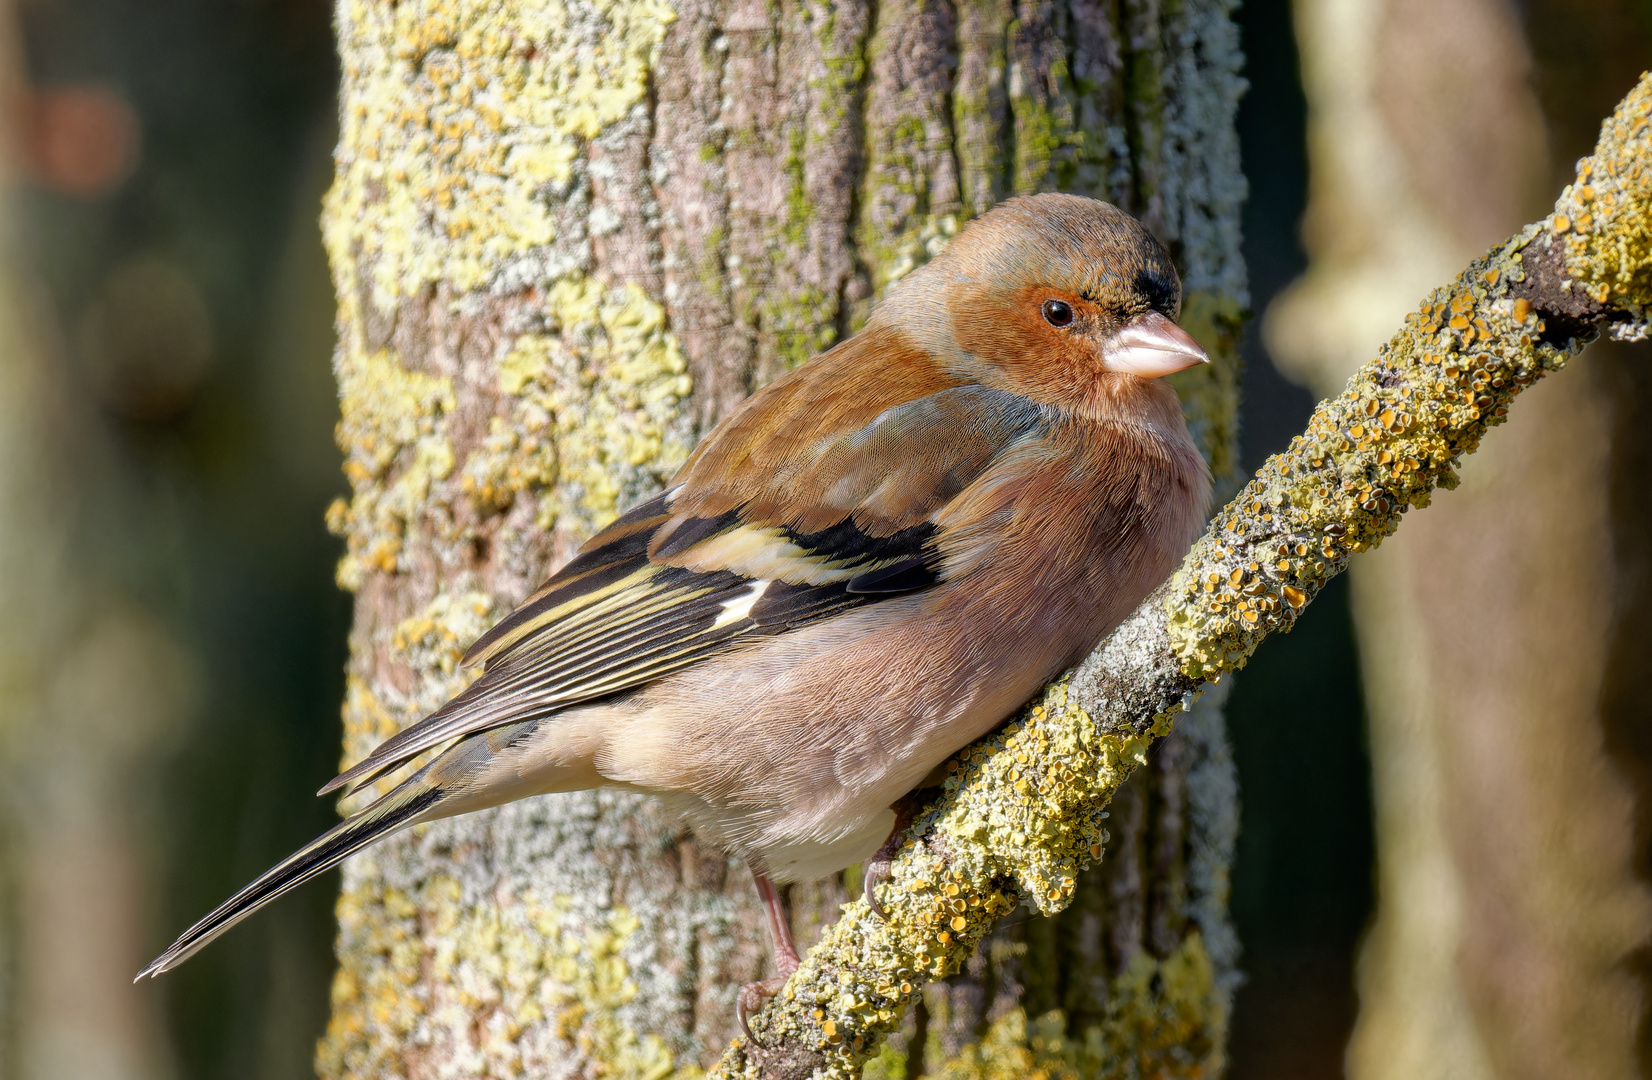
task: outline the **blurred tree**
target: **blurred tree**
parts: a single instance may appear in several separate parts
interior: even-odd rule
[[[1627,346],[1601,346],[1522,403],[1520,437],[1494,440],[1462,470],[1463,483],[1353,570],[1352,586],[1370,721],[1378,849],[1378,914],[1359,961],[1360,1014],[1346,1064],[1354,1080],[1645,1075],[1646,950],[1652,917],[1645,862],[1648,784],[1644,671],[1647,510],[1639,465],[1647,460],[1645,355],[1626,368]],[[1537,71],[1515,5],[1499,0],[1390,0],[1365,6],[1297,0],[1297,25],[1310,112],[1309,273],[1267,316],[1273,354],[1322,394],[1339,387],[1429,286],[1542,209],[1542,193],[1592,141],[1603,110],[1633,82],[1645,55],[1645,30],[1621,3],[1529,4]],[[1545,143],[1564,151],[1552,164]]]
[[[1228,0],[1152,3],[619,4],[453,3],[340,4],[343,132],[324,222],[339,303],[340,436],[354,493],[329,515],[349,545],[338,580],[357,594],[345,715],[347,760],[439,704],[464,684],[461,649],[626,505],[657,489],[700,435],[755,387],[852,331],[883,288],[932,256],[963,221],[1013,192],[1060,188],[1103,196],[1137,213],[1163,238],[1184,270],[1186,322],[1222,360],[1181,387],[1217,476],[1234,476],[1235,338],[1246,289],[1238,252],[1237,43]],[[734,989],[761,974],[767,947],[745,873],[678,832],[649,800],[606,792],[546,797],[415,830],[377,846],[346,865],[333,1018],[318,1055],[322,1076],[694,1073],[731,1036]],[[1006,927],[967,975],[933,988],[881,1068],[889,1075],[1015,1075],[1036,1067],[1037,1035],[1068,1028],[1082,1040],[1123,990],[1162,994],[1156,963],[1175,954],[1208,958],[1205,1012],[1187,1052],[1218,1064],[1237,951],[1224,911],[1236,806],[1220,714],[1205,707],[1114,802],[1112,851],[1065,915]],[[838,880],[794,891],[801,938],[810,941],[846,891]]]
[[[1243,797],[1233,876],[1232,916],[1243,947],[1244,982],[1235,996],[1228,1076],[1236,1080],[1331,1080],[1343,1076],[1343,1056],[1357,1008],[1353,976],[1354,956],[1373,909],[1371,806],[1365,723],[1346,579],[1338,577],[1319,595],[1289,635],[1266,642],[1236,682],[1226,710]],[[1307,267],[1299,233],[1307,186],[1305,115],[1290,0],[1248,0],[1239,8],[1248,86],[1237,121],[1249,189],[1243,217],[1244,251],[1254,310],[1261,311]],[[1244,344],[1242,455],[1245,472],[1253,472],[1305,429],[1316,398],[1279,373],[1263,342],[1261,320],[1247,320]]]
[[[313,1040],[324,1024],[332,917],[324,890],[302,898],[170,981],[134,989],[130,974],[174,932],[240,881],[325,825],[330,808],[291,801],[331,773],[347,604],[327,579],[338,550],[319,517],[341,485],[330,432],[336,409],[326,365],[333,307],[314,217],[334,133],[335,55],[325,4],[278,0],[23,0],[5,7],[8,171],[4,196],[7,345],[0,360],[8,388],[0,410],[0,467],[7,486],[0,616],[8,917],[4,931],[13,974],[4,1011],[14,1050],[0,1065],[4,1076],[291,1078],[310,1075]]]
[[[166,1049],[148,1003],[124,989],[124,969],[143,955],[141,831],[125,809],[134,774],[153,767],[187,707],[193,681],[186,654],[143,603],[101,588],[98,576],[84,574],[76,519],[80,497],[110,493],[105,445],[65,383],[46,305],[31,279],[16,229],[15,190],[42,160],[28,125],[32,92],[21,76],[14,10],[0,5],[0,244],[0,566],[0,774],[4,781],[3,979],[0,1072],[22,1076],[162,1076]],[[87,139],[59,138],[58,159],[73,156]]]

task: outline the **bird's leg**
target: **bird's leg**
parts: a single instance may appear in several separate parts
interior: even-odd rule
[[[776,885],[767,875],[754,869],[753,876],[767,916],[778,974],[773,978],[744,985],[737,998],[736,1011],[738,1022],[748,1038],[756,1042],[748,1023],[749,1015],[777,993],[800,965],[801,961],[792,936],[787,906]]]
[[[893,828],[883,844],[866,863],[863,878],[863,894],[871,911],[881,920],[886,918],[886,913],[876,896],[875,888],[889,877],[893,858],[901,845],[904,833],[916,817],[925,800],[918,789],[902,797],[893,806],[896,818]]]

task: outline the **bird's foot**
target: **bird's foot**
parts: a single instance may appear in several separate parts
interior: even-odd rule
[[[774,947],[775,964],[778,974],[773,978],[748,984],[741,989],[736,1002],[736,1016],[741,1029],[753,1044],[762,1045],[754,1036],[749,1025],[749,1017],[780,991],[786,981],[798,968],[801,962],[791,931],[787,905],[777,886],[762,870],[753,869],[754,880],[764,907]]]
[[[749,1017],[758,1011],[783,988],[787,980],[800,967],[800,959],[795,949],[785,950],[777,948],[775,957],[778,974],[772,978],[744,985],[737,996],[736,1015],[740,1027],[750,1042],[761,1045],[750,1028]]]

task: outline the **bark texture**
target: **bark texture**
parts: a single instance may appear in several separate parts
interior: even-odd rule
[[[1610,686],[1619,681],[1614,600],[1627,582],[1614,551],[1615,522],[1635,501],[1612,502],[1611,462],[1640,437],[1613,420],[1614,400],[1632,411],[1636,385],[1610,385],[1625,346],[1604,344],[1522,404],[1520,439],[1498,440],[1462,470],[1462,487],[1353,572],[1354,608],[1369,710],[1377,827],[1379,912],[1359,962],[1361,1012],[1347,1061],[1354,1078],[1635,1076],[1647,987],[1633,960],[1652,934],[1652,891],[1636,875],[1636,788],[1609,746]],[[1530,53],[1514,7],[1499,0],[1393,1],[1361,7],[1306,0],[1296,5],[1310,113],[1311,200],[1306,231],[1314,266],[1268,315],[1273,353],[1322,393],[1340,385],[1405,310],[1424,281],[1482,249],[1532,213],[1533,195],[1551,176]],[[1568,25],[1593,17],[1569,12]]]
[[[700,436],[756,386],[854,330],[883,288],[932,256],[967,218],[1010,193],[1058,188],[1103,196],[1144,217],[1184,268],[1186,323],[1220,361],[1181,386],[1197,436],[1220,477],[1234,472],[1235,332],[1246,298],[1238,252],[1237,43],[1227,0],[1019,3],[678,1],[340,0],[343,130],[324,225],[339,301],[340,438],[354,494],[329,514],[349,546],[338,579],[357,596],[345,717],[347,762],[458,690],[461,649],[626,505],[657,489]],[[332,1023],[317,1052],[323,1077],[692,1075],[715,1060],[733,1031],[733,992],[767,966],[755,900],[743,870],[684,836],[647,800],[612,792],[548,797],[414,830],[346,864]],[[1007,931],[968,973],[932,991],[877,1067],[887,1075],[1020,1075],[1079,1046],[1120,1076],[1154,1009],[1174,997],[1180,1029],[1157,1041],[1191,1068],[1218,1062],[1237,950],[1224,915],[1235,796],[1220,717],[1212,705],[1162,750],[1121,801],[1115,852],[1088,877],[1081,908]],[[847,894],[841,881],[795,890],[801,936],[812,941]]]

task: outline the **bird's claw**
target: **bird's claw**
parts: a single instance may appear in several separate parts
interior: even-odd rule
[[[892,858],[880,852],[866,863],[863,884],[863,895],[872,913],[881,921],[887,921],[888,915],[876,894],[876,887],[891,877]]]
[[[782,989],[791,972],[786,972],[766,980],[745,984],[739,992],[736,1002],[736,1017],[742,1031],[750,1042],[759,1046],[763,1045],[753,1033],[749,1023],[750,1016],[758,1011]]]
[[[759,1046],[764,1045],[754,1036],[749,1023],[750,1016],[759,1010],[782,989],[789,978],[801,966],[801,961],[789,939],[784,945],[776,948],[775,958],[778,974],[768,979],[744,985],[737,996],[736,1005],[736,1017],[741,1029],[750,1042]]]
[[[876,887],[891,877],[893,860],[903,843],[905,832],[912,823],[923,802],[923,788],[904,795],[892,808],[895,814],[895,822],[885,841],[864,865],[863,894],[872,913],[881,921],[887,921],[888,914],[876,896]]]

